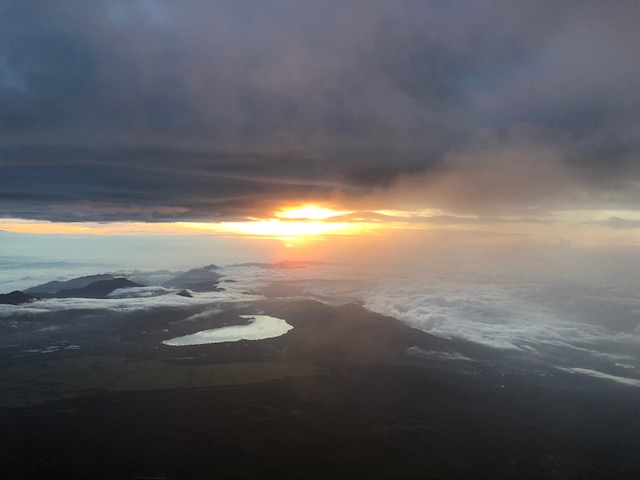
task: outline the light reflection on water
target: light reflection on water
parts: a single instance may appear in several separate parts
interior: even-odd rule
[[[174,346],[195,345],[216,343],[233,342],[243,340],[258,340],[277,337],[283,335],[294,327],[282,319],[265,315],[241,315],[242,318],[253,320],[247,325],[239,325],[201,331],[193,334],[179,337],[161,342],[166,345]]]

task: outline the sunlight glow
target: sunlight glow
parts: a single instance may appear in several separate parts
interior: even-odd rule
[[[126,235],[130,236],[143,235],[183,235],[188,232],[180,228],[174,223],[116,222],[105,223],[91,222],[53,222],[36,220],[12,219],[0,219],[0,231],[22,234],[59,235],[79,236],[96,235],[104,236],[113,235]]]
[[[284,221],[277,219],[271,219],[242,222],[225,222],[217,224],[199,223],[182,223],[182,225],[197,229],[208,230],[224,233],[232,233],[263,237],[274,237],[284,239],[293,239],[303,236],[342,235],[349,235],[362,234],[362,229],[359,225],[342,222],[300,221]]]
[[[299,249],[308,248],[311,241],[334,238],[383,236],[390,232],[401,231],[461,232],[468,231],[474,238],[479,230],[485,232],[484,238],[491,238],[493,242],[533,241],[557,243],[559,239],[571,241],[574,246],[601,246],[612,245],[637,246],[640,227],[640,212],[629,210],[601,210],[559,211],[544,222],[529,223],[526,219],[513,218],[506,222],[496,221],[490,218],[458,216],[442,224],[431,222],[429,215],[418,215],[425,213],[443,213],[434,211],[415,212],[399,210],[351,211],[307,204],[293,206],[284,206],[274,212],[270,218],[252,218],[231,222],[56,222],[10,218],[0,219],[0,237],[6,234],[45,235],[62,235],[72,237],[103,236],[176,236],[205,235],[232,236],[278,240],[283,242],[283,247]],[[526,230],[524,235],[514,235],[514,226],[519,219]]]
[[[303,206],[291,207],[285,207],[275,213],[274,216],[281,219],[294,219],[317,220],[322,220],[333,217],[346,214],[353,213],[352,211],[337,211],[329,208],[316,206],[314,205],[308,204]]]
[[[319,237],[334,235],[346,236],[355,235],[371,235],[372,224],[364,224],[359,222],[331,221],[331,218],[350,213],[353,211],[342,210],[338,211],[327,207],[323,207],[310,204],[282,207],[273,214],[273,218],[263,219],[252,219],[240,222],[202,223],[183,223],[179,225],[191,228],[226,233],[238,234],[259,237],[271,237],[280,239],[285,241],[287,247],[292,247],[296,241],[302,238]]]

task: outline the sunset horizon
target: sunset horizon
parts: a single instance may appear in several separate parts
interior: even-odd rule
[[[640,1],[494,0],[0,0],[0,431],[0,470],[7,479],[229,479],[282,480],[401,479],[626,480],[640,477],[640,107]]]

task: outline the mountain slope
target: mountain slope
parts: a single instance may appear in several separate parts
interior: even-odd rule
[[[63,290],[56,293],[55,297],[60,298],[104,298],[110,293],[117,289],[123,288],[140,287],[141,285],[124,278],[113,278],[115,279],[96,281],[82,288]]]
[[[24,293],[20,291],[14,291],[7,294],[0,294],[0,304],[5,304],[18,305],[29,301],[36,298],[32,296]]]
[[[198,291],[215,291],[217,282],[221,275],[217,271],[219,267],[212,264],[203,267],[190,270],[180,274],[173,278],[163,283],[162,286],[170,288],[192,289]]]
[[[112,274],[98,274],[96,275],[84,276],[65,281],[52,281],[26,289],[24,292],[30,294],[54,294],[64,290],[81,289],[97,281],[111,280],[115,278]]]

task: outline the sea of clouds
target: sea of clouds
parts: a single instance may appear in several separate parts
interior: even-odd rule
[[[150,286],[115,291],[106,299],[44,299],[17,306],[0,305],[0,320],[8,323],[23,320],[35,321],[46,316],[92,312],[121,314],[164,308],[183,309],[252,301],[268,297],[309,297],[335,305],[354,301],[375,312],[396,318],[410,326],[441,337],[471,341],[488,347],[515,352],[537,362],[591,376],[630,378],[640,376],[640,294],[633,283],[526,274],[451,273],[426,270],[409,273],[371,265],[353,266],[333,264],[322,264],[291,268],[269,268],[253,265],[232,265],[219,269],[221,292],[192,292],[192,297],[177,296],[178,291],[164,287]]]
[[[350,301],[360,303],[369,310],[396,318],[410,326],[440,337],[459,339],[518,354],[536,362],[578,373],[613,380],[618,377],[623,384],[636,385],[637,381],[628,377],[640,376],[640,294],[632,281],[534,274],[457,273],[422,270],[408,272],[373,266],[321,265],[292,270],[256,269],[252,267],[235,267],[224,270],[237,285],[247,285],[255,292],[272,291],[269,286],[296,284],[299,288],[296,293],[334,304]]]

